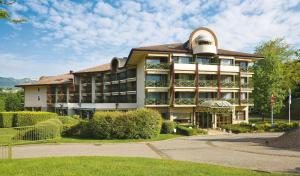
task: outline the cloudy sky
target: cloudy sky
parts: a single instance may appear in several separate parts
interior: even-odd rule
[[[13,17],[22,17],[27,19],[26,23],[14,25],[2,20],[0,24],[0,76],[20,78],[27,77],[36,78],[42,75],[53,75],[97,65],[107,62],[114,56],[128,56],[130,49],[134,47],[179,42],[185,42],[193,29],[202,26],[210,27],[217,35],[220,44],[220,48],[248,52],[253,52],[255,47],[261,42],[279,37],[283,37],[295,47],[300,48],[300,0],[218,0],[139,0],[105,1],[99,0],[91,1],[79,0],[75,1],[59,0],[19,0],[8,8]]]

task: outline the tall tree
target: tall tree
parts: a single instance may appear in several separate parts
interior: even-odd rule
[[[276,101],[273,107],[274,113],[279,113],[283,105],[283,101],[286,95],[287,89],[285,85],[284,87],[285,82],[284,78],[284,70],[283,63],[288,61],[290,59],[295,56],[295,50],[285,43],[283,39],[274,39],[276,40],[271,40],[261,44],[256,48],[255,53],[259,55],[264,57],[264,59],[258,61],[254,66],[255,70],[254,71],[255,73],[253,77],[254,85],[254,89],[253,94],[255,106],[254,109],[262,115],[263,119],[266,115],[270,114],[270,102],[271,96],[273,93],[276,97]]]
[[[19,94],[15,93],[10,93],[8,94],[7,95],[5,101],[5,107],[6,111],[19,111],[23,109],[22,100],[22,99]]]
[[[0,112],[6,111],[5,110],[5,100],[0,97]]]
[[[0,7],[1,7],[3,8],[0,8],[0,19],[3,19],[13,23],[20,23],[25,21],[25,19],[15,19],[11,18],[11,16],[8,11],[4,8],[5,7],[9,6],[15,3],[16,1],[14,0],[10,1],[0,0]]]

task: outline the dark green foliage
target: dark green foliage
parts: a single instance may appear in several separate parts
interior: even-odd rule
[[[177,133],[181,134],[182,135],[191,136],[195,134],[193,128],[189,127],[186,127],[178,125],[176,129],[177,129]]]
[[[8,111],[19,111],[23,109],[22,100],[21,94],[19,93],[9,93],[11,94],[7,94],[5,100],[5,110]]]
[[[0,128],[9,128],[13,126],[13,120],[15,113],[11,112],[0,112]]]
[[[163,121],[161,129],[161,133],[164,134],[173,134],[174,132],[175,127],[175,123],[172,121]]]
[[[77,133],[79,129],[80,119],[75,117],[69,116],[58,116],[59,119],[62,123],[63,124],[62,133],[63,136],[72,136]]]
[[[88,122],[81,124],[81,131],[80,129],[81,136],[88,137],[93,137],[99,139],[137,139],[144,138],[142,139],[155,137],[160,133],[161,123],[162,119],[159,113],[153,110],[147,109],[138,109],[138,110],[126,112],[95,112],[93,119]]]
[[[0,112],[6,111],[5,110],[5,100],[3,98],[2,100],[0,96]]]
[[[24,135],[22,137],[23,140],[39,140],[54,139],[59,138],[61,135],[62,125],[63,125],[61,121],[58,119],[50,119],[45,121],[37,123],[36,125],[30,128],[27,129],[29,130],[24,131]]]
[[[35,112],[25,111],[21,111],[19,112],[15,112],[15,116],[13,120],[13,126],[16,127],[25,126],[29,126],[37,124],[39,122],[54,118],[57,118],[57,114],[48,112]]]

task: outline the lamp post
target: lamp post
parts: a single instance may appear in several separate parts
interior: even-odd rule
[[[274,125],[273,112],[273,105],[275,104],[275,100],[276,98],[272,92],[270,104],[271,106],[271,120],[272,128]]]
[[[291,111],[290,113],[291,99],[291,90],[289,87],[289,103],[288,101],[289,109],[288,115],[289,119],[289,123],[290,125],[291,117],[291,113],[290,115]]]

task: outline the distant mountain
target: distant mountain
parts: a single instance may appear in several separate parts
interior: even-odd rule
[[[32,83],[37,81],[34,80],[29,78],[17,79],[13,78],[9,77],[11,78],[0,77],[0,88],[13,88],[16,86],[14,85],[26,83]]]

